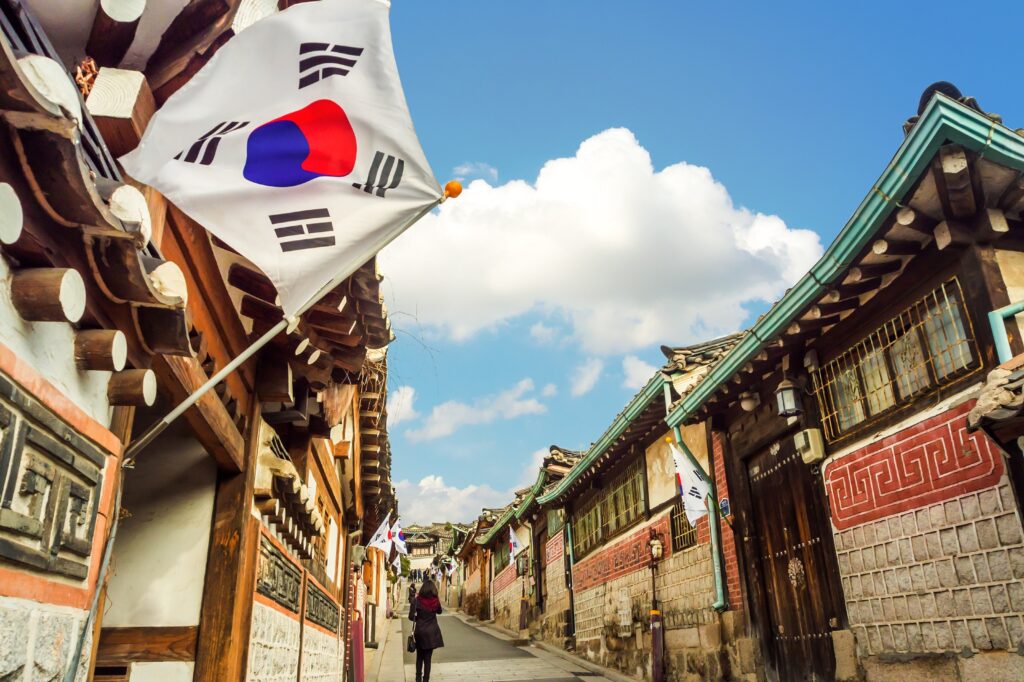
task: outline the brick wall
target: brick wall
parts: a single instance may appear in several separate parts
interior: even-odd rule
[[[493,604],[494,620],[500,626],[513,631],[519,631],[521,602],[524,592],[524,577],[515,575],[515,562],[510,565],[494,580]]]
[[[628,533],[624,539],[616,538],[581,560],[573,567],[573,592],[582,592],[595,586],[648,568],[650,564],[650,552],[649,548],[650,528],[654,527],[664,541],[664,554],[665,558],[671,555],[671,534],[668,514],[660,515],[655,521]]]
[[[721,529],[721,548],[727,584],[727,598],[730,609],[741,609],[742,601],[736,544],[733,530],[726,519],[720,523]],[[712,438],[716,490],[719,501],[729,498],[729,492],[725,469],[725,459],[723,446],[724,438],[721,433],[713,433]],[[703,525],[708,526],[706,520]]]
[[[833,517],[835,543],[847,611],[860,657],[1019,649],[1024,646],[1024,537],[1015,498],[1004,472],[1001,456],[986,437],[964,431],[969,403],[923,421],[827,465],[824,474]]]

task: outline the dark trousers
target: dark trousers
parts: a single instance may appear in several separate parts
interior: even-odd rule
[[[417,648],[416,653],[416,678],[417,682],[429,682],[433,649],[423,649]]]

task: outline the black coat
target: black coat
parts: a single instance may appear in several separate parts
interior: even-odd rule
[[[425,607],[418,596],[410,605],[409,619],[415,622],[415,637],[417,649],[423,650],[440,648],[444,646],[442,635],[436,616],[442,612],[440,604],[437,605],[436,610],[431,610]]]

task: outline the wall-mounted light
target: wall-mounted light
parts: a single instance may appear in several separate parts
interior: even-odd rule
[[[741,408],[746,412],[750,412],[760,405],[760,396],[757,392],[751,391],[745,391],[740,394],[739,399]]]
[[[650,536],[648,544],[652,561],[657,562],[662,558],[664,549],[662,541],[656,531],[652,528],[650,532]]]
[[[778,408],[778,416],[787,417],[799,416],[803,413],[803,409],[800,396],[800,389],[796,384],[787,378],[784,378],[780,383],[775,392]]]

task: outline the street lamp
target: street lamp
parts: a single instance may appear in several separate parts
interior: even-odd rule
[[[656,576],[657,564],[663,558],[664,548],[662,539],[653,526],[649,531],[648,549],[649,548],[652,584],[651,595],[652,599],[650,613],[651,649],[652,682],[661,682],[664,678],[664,650],[662,617],[658,605],[656,593]]]

